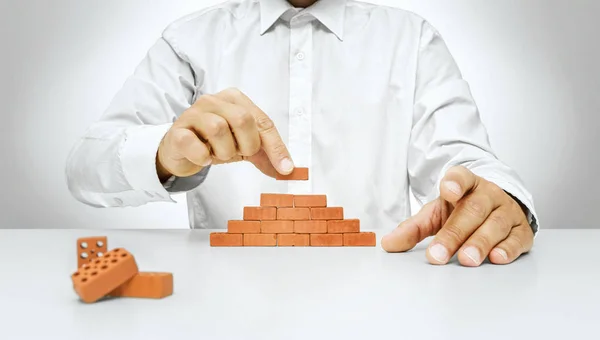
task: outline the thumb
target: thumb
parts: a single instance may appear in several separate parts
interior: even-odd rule
[[[440,198],[427,204],[415,215],[403,222],[389,234],[383,237],[381,241],[382,248],[388,252],[402,252],[407,251],[413,248],[420,242],[427,237],[435,235],[439,231],[442,226],[442,219],[444,212],[444,207]]]

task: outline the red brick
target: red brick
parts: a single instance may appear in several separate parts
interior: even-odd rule
[[[343,246],[343,234],[310,234],[310,242],[311,246],[320,247],[324,247]]]
[[[294,195],[294,207],[327,207],[327,195]]]
[[[261,221],[261,233],[272,234],[289,234],[294,232],[294,221]]]
[[[247,221],[275,220],[276,218],[277,209],[274,207],[244,207],[243,219]]]
[[[260,207],[293,207],[294,195],[290,194],[270,194],[266,193],[261,195],[260,202]]]
[[[314,234],[327,233],[327,221],[294,221],[294,232],[300,234]]]
[[[287,175],[282,175],[278,173],[277,172],[276,179],[277,180],[299,180],[304,181],[309,179],[309,169],[307,168],[295,168],[291,174]]]
[[[304,246],[310,246],[310,236],[307,234],[281,234],[277,236],[277,245],[282,247],[291,246],[297,246],[295,247]]]
[[[243,234],[244,242],[244,246],[277,246],[277,239],[275,234]]]
[[[327,221],[327,233],[360,233],[360,220],[356,219],[349,219],[347,220],[331,220]]]
[[[210,233],[210,245],[213,247],[234,247],[243,246],[243,238],[242,234],[218,233]]]
[[[131,279],[110,293],[109,296],[118,297],[138,298],[161,299],[169,296],[173,294],[173,277],[172,273],[162,273],[140,272]]]
[[[228,233],[238,234],[253,233],[260,233],[261,221],[238,221],[232,220],[228,222]]]
[[[343,234],[343,242],[344,246],[376,246],[376,234],[371,232],[365,232],[361,233],[349,233]]]
[[[310,220],[310,208],[277,208],[277,220]]]
[[[339,207],[328,207],[326,208],[311,208],[311,219],[316,220],[342,220],[344,217],[343,212],[343,208]]]
[[[96,259],[89,264],[85,264],[74,273],[71,277],[74,289],[82,301],[86,303],[94,303],[121,285],[125,283],[138,273],[138,268],[134,257],[126,250],[121,248],[117,248],[106,253],[102,258]]]
[[[87,264],[101,257],[107,253],[107,238],[105,235],[100,237],[93,237],[79,238],[77,241],[77,254],[78,268],[82,266],[83,264]]]

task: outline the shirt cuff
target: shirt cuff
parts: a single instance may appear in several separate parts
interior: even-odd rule
[[[126,130],[126,138],[120,153],[120,158],[123,171],[126,179],[134,191],[145,192],[150,195],[155,195],[169,201],[173,201],[158,177],[156,169],[156,155],[161,141],[172,125],[171,123],[160,125],[145,125],[133,127]]]
[[[179,177],[173,176],[164,184],[164,188],[169,192],[173,194],[180,193],[184,193],[193,190],[198,187],[203,183],[207,176],[210,170],[211,166],[205,167],[200,171],[196,174],[188,177]]]

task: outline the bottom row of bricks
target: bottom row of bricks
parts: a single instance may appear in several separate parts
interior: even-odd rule
[[[319,246],[323,247],[338,246],[376,246],[376,238],[375,233],[367,232],[361,233],[331,234],[242,234],[220,233],[214,233],[210,234],[210,244],[214,247],[256,246]]]

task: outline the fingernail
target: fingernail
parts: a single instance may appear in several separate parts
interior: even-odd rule
[[[280,163],[280,169],[285,172],[289,172],[293,171],[294,167],[294,165],[290,158],[284,158]]]
[[[448,252],[446,248],[442,245],[441,244],[437,244],[433,246],[432,246],[429,251],[431,257],[433,257],[437,262],[444,263],[448,261]]]
[[[495,248],[493,251],[500,255],[505,261],[508,261],[508,257],[506,251],[502,249],[498,248]]]
[[[467,247],[463,252],[468,258],[472,260],[475,264],[479,265],[481,261],[481,256],[477,248],[470,246],[472,247]]]
[[[446,181],[445,184],[446,189],[457,195],[461,195],[463,193],[459,184],[453,181]]]

